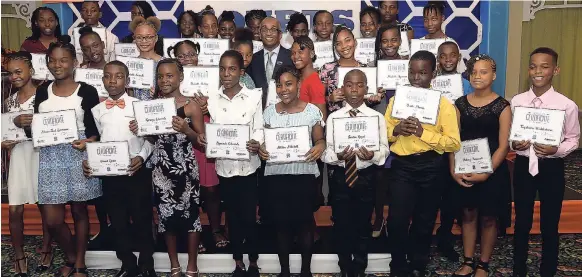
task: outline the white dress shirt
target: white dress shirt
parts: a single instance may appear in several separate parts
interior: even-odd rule
[[[276,66],[276,63],[278,55],[278,54],[280,51],[281,45],[279,44],[278,46],[271,51],[266,50],[268,49],[263,49],[264,51],[264,67],[266,71],[266,67],[268,59],[268,54],[269,52],[273,52],[273,56],[272,54],[271,59],[273,66],[273,70]],[[274,71],[273,74],[275,73]],[[271,78],[272,80],[272,77]]]
[[[105,41],[104,58],[106,62],[108,62],[116,60],[115,49],[115,44],[119,42],[119,38],[109,30],[106,30],[106,38],[100,38]],[[79,63],[79,64],[83,62],[83,54],[81,53],[77,53],[77,59]],[[99,21],[97,28],[108,28],[101,24]],[[75,29],[71,28],[69,34],[72,38],[73,36],[72,32]]]
[[[141,156],[145,162],[153,150],[153,145],[142,137],[135,136],[129,129],[129,122],[135,118],[132,103],[140,100],[125,94],[118,99],[124,99],[126,108],[122,109],[117,106],[115,106],[110,109],[106,109],[106,101],[103,101],[91,109],[98,130],[101,137],[100,142],[124,141],[128,141],[130,157],[133,158],[137,156]],[[110,97],[106,100],[112,100]]]
[[[209,95],[208,104],[208,110],[211,117],[210,123],[225,124],[243,124],[248,125],[252,128],[251,138],[262,144],[264,140],[263,133],[263,129],[262,91],[260,88],[253,90],[247,88],[243,85],[243,89],[230,100],[223,92],[224,88],[221,86],[217,93]],[[251,154],[250,161],[245,161],[225,159],[216,159],[216,170],[218,175],[222,177],[247,176],[255,172],[260,165],[258,154]]]
[[[358,170],[364,169],[374,164],[379,165],[383,165],[389,153],[386,122],[383,115],[376,111],[368,107],[364,103],[361,106],[357,108],[358,112],[356,117],[365,116],[374,116],[379,118],[380,147],[380,151],[375,151],[372,159],[367,161],[360,160],[356,155],[356,165]],[[337,154],[334,149],[334,143],[333,134],[334,130],[333,121],[334,118],[343,118],[350,117],[349,111],[353,109],[347,102],[344,107],[330,114],[327,119],[326,141],[327,147],[320,159],[327,164],[345,167],[345,162],[338,159]]]

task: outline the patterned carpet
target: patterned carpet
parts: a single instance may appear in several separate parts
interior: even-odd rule
[[[582,150],[577,150],[568,156],[565,161],[565,168],[566,186],[571,189],[581,194],[582,194],[582,173],[580,170],[582,167]]]
[[[565,234],[560,237],[560,264],[558,276],[582,276],[582,234]],[[495,249],[493,260],[490,265],[492,269],[491,276],[511,276],[512,260],[512,238],[508,236],[499,240]],[[458,267],[459,263],[450,262],[436,254],[433,247],[432,254],[432,261],[429,267],[432,276],[450,276]],[[532,276],[539,276],[539,264],[541,256],[541,236],[532,236],[530,242],[530,253],[528,261],[529,271]],[[1,261],[2,265],[1,276],[10,276],[13,274],[12,259],[12,254],[9,236],[2,236],[1,241]],[[25,250],[28,257],[29,255],[29,268],[31,273],[35,267],[40,256],[35,249],[41,242],[40,237],[32,236],[27,236]],[[115,275],[116,270],[90,270],[90,276],[97,276],[102,277]],[[54,260],[54,265],[59,265],[63,264],[63,256],[61,251],[57,247],[57,255]],[[216,277],[226,277],[230,274],[201,274],[201,276]],[[456,245],[457,252],[461,250],[461,243],[459,238],[457,238]],[[55,276],[54,272],[40,275],[33,274],[30,276]],[[333,274],[317,274],[316,277],[322,277],[333,276]],[[261,276],[275,277],[276,275],[265,274]],[[168,276],[170,274],[160,273],[159,276]],[[378,276],[383,276],[383,274],[378,274]]]

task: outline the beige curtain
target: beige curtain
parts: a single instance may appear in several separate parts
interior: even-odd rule
[[[560,66],[561,70],[560,74],[554,78],[554,87],[560,92],[576,102],[579,107],[582,107],[582,15],[582,8],[561,8],[559,9],[546,9],[535,13],[535,19],[528,22],[523,22],[522,37],[522,51],[520,81],[520,88],[522,92],[527,90],[530,86],[530,82],[527,69],[529,64],[529,53],[538,47],[549,47],[555,50],[559,55],[558,65]]]
[[[26,27],[26,23],[23,19],[1,17],[1,37],[2,47],[12,50],[18,51],[23,41],[32,34],[31,30]],[[1,14],[16,14],[15,10],[11,4],[1,4]],[[29,12],[32,14],[32,11]]]

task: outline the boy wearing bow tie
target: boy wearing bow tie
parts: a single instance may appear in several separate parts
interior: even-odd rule
[[[129,130],[129,122],[134,119],[132,103],[139,100],[126,94],[126,87],[129,83],[129,73],[126,65],[118,61],[113,61],[106,64],[104,68],[103,83],[110,97],[100,103],[91,110],[98,130],[101,136],[101,142],[116,141],[128,141],[131,162],[127,176],[112,176],[102,177],[103,194],[110,219],[114,232],[117,257],[122,261],[122,267],[116,276],[155,276],[153,259],[154,243],[151,225],[152,215],[152,198],[151,173],[143,165],[152,151],[153,145],[142,137],[137,137]],[[132,252],[132,241],[139,242],[135,245],[139,251],[139,262]],[[83,169],[86,176],[91,176],[91,170],[88,165],[87,161],[83,161]],[[138,233],[130,234],[130,218],[133,223],[133,229]]]

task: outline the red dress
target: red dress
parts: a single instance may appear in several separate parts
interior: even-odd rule
[[[215,166],[215,159],[207,159],[204,152],[200,151],[195,145],[194,149],[196,158],[199,170],[199,182],[202,187],[210,187],[218,185],[219,182]],[[210,118],[208,115],[204,115],[204,122],[206,123],[210,122]]]
[[[27,39],[22,43],[21,48],[21,50],[26,51],[30,53],[35,53],[46,54],[46,53],[48,49],[44,46],[40,40],[35,40]]]
[[[325,95],[325,88],[319,77],[319,75],[316,71],[309,76],[301,82],[300,92],[299,95],[299,99],[305,102],[315,104],[326,104]]]

